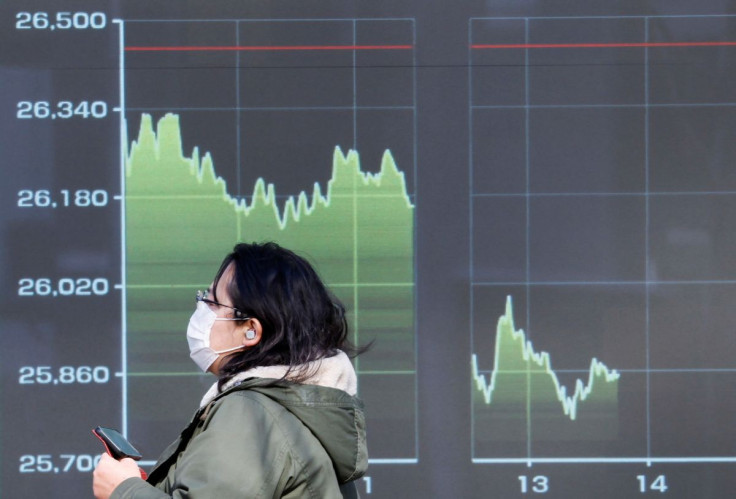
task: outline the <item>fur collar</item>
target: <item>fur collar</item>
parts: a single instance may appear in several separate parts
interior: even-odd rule
[[[339,389],[346,392],[351,396],[355,396],[357,392],[357,377],[349,357],[343,351],[337,355],[310,362],[304,366],[308,371],[312,373],[310,377],[301,383],[305,384],[316,385]],[[281,379],[287,373],[288,365],[256,367],[237,374],[224,385],[222,391],[226,390],[249,378],[266,378]],[[220,393],[216,381],[201,400],[200,407],[204,407]]]

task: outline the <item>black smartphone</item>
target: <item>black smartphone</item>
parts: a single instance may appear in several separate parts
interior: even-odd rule
[[[138,450],[132,445],[128,441],[121,433],[114,429],[98,426],[92,430],[93,434],[102,441],[109,455],[118,460],[126,457],[138,461],[143,457]]]

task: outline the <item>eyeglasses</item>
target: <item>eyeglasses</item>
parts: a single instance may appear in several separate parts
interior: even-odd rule
[[[209,305],[213,305],[218,307],[222,307],[229,308],[235,311],[235,318],[217,318],[217,320],[245,320],[250,319],[245,314],[236,308],[231,306],[225,305],[215,301],[207,298],[209,293],[208,289],[204,291],[198,290],[196,293],[196,302],[203,302]]]

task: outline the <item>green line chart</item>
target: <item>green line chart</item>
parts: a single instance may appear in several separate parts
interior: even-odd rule
[[[545,352],[535,352],[531,341],[527,341],[524,331],[515,329],[513,315],[512,299],[509,295],[506,304],[505,314],[499,318],[496,332],[494,367],[489,381],[484,375],[479,373],[477,355],[472,355],[472,373],[476,388],[486,405],[514,404],[524,400],[530,413],[534,404],[555,395],[563,413],[573,421],[577,419],[578,413],[593,404],[615,408],[617,402],[619,373],[606,367],[607,366],[593,357],[587,382],[577,378],[573,394],[569,395],[552,368],[549,354]]]
[[[239,199],[229,194],[227,181],[217,174],[212,155],[195,147],[189,155],[183,151],[180,116],[168,112],[156,124],[150,114],[142,114],[138,136],[132,141],[126,163],[126,231],[129,416],[132,425],[149,425],[146,421],[166,421],[174,411],[165,403],[157,409],[147,407],[147,393],[153,380],[170,385],[174,394],[182,390],[197,394],[202,390],[193,385],[213,381],[197,374],[187,355],[183,332],[193,306],[194,290],[208,286],[222,257],[238,241],[275,241],[308,257],[348,310],[348,319],[353,341],[361,345],[373,341],[376,347],[354,361],[359,375],[359,395],[365,399],[375,399],[393,375],[405,382],[393,383],[395,403],[408,406],[397,413],[411,415],[402,424],[412,423],[413,386],[404,380],[414,378],[414,207],[407,194],[405,178],[386,149],[378,173],[363,173],[357,151],[333,149],[331,178],[324,189],[316,182],[312,192],[285,197],[277,195],[277,187],[263,178],[257,179],[251,195]],[[180,402],[182,415],[192,408]],[[381,409],[374,411],[380,421]]]
[[[561,380],[562,373],[554,370],[550,353],[535,348],[522,329],[515,329],[512,298],[508,295],[504,314],[499,317],[495,330],[494,355],[491,372],[483,371],[478,367],[489,363],[474,353],[471,357],[471,376],[473,404],[473,425],[475,457],[481,460],[495,456],[520,459],[525,456],[532,442],[539,447],[547,446],[559,449],[560,444],[567,447],[572,445],[597,446],[616,440],[619,432],[619,409],[618,405],[620,373],[595,358],[591,359],[589,371],[583,372],[565,373],[565,382]]]

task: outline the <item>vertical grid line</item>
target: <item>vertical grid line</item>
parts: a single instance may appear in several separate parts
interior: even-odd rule
[[[649,48],[644,46],[644,105],[645,161],[645,232],[644,236],[645,246],[645,334],[646,390],[646,421],[647,465],[651,467],[651,433],[650,394],[650,280],[650,243],[649,239],[650,231],[650,141],[649,131],[650,123],[650,113]],[[644,17],[644,42],[649,43],[649,17]]]
[[[121,431],[125,437],[128,433],[127,402],[128,379],[127,364],[127,285],[126,268],[127,264],[126,251],[126,204],[125,200],[126,188],[127,128],[125,114],[125,61],[124,56],[125,52],[124,21],[117,19],[113,21],[119,26],[119,116],[120,138],[120,220],[121,226],[120,230],[121,240],[121,344],[121,390],[122,398]]]
[[[418,459],[419,453],[419,431],[417,417],[419,410],[418,381],[419,377],[417,373],[418,367],[418,316],[417,277],[418,273],[417,242],[418,237],[417,233],[416,212],[416,208],[418,201],[417,190],[418,178],[417,155],[417,87],[416,34],[416,19],[411,18],[412,40],[412,97],[413,111],[413,152],[414,162],[413,166],[414,174],[414,182],[411,191],[414,195],[414,208],[412,212],[413,242],[414,293],[413,314],[414,354],[414,381],[415,397],[414,401],[415,413],[414,412],[415,455]]]
[[[468,209],[469,229],[469,279],[470,287],[469,292],[470,344],[470,358],[472,359],[473,350],[475,345],[474,330],[474,274],[473,270],[474,258],[474,229],[473,224],[474,202],[474,187],[473,178],[474,174],[473,155],[473,87],[472,83],[473,75],[473,66],[472,53],[473,37],[472,32],[473,20],[469,18],[468,25],[468,124],[469,136],[468,157],[469,161],[468,172],[469,192],[470,192]],[[471,456],[475,459],[475,392],[476,388],[471,377],[470,389],[471,388],[470,398],[471,408]]]
[[[530,210],[530,82],[529,49],[525,48],[524,76],[525,82],[525,95],[524,99],[525,107],[525,204],[526,227],[525,258],[526,320],[526,340],[531,341],[530,314],[530,242],[531,232],[530,227],[531,223]],[[531,466],[532,448],[531,405],[531,394],[530,363],[527,363],[527,405],[526,409],[527,427],[527,456],[530,460],[527,466]],[[524,22],[525,36],[525,44],[530,44],[529,18],[525,18]]]
[[[356,152],[358,151],[357,138],[357,49],[352,50],[353,62],[352,74],[353,94],[353,148]],[[353,47],[357,47],[357,19],[352,19],[352,41]]]
[[[237,187],[236,194],[238,202],[242,201],[242,194],[241,187],[242,183],[241,172],[241,139],[240,116],[241,111],[240,90],[240,51],[235,51],[235,91],[236,103],[235,118],[236,140],[236,162],[235,166],[236,172],[236,181]],[[240,221],[241,217],[236,216],[236,233],[237,241],[240,241],[242,236]],[[235,19],[235,42],[236,46],[240,46],[239,29],[239,21]]]
[[[358,207],[357,184],[357,177],[354,176],[353,183],[354,194],[353,197],[353,288],[354,316],[355,324],[353,341],[355,345],[359,345],[359,303],[358,280],[358,222],[357,211]],[[353,150],[358,153],[357,144],[357,50],[353,50],[353,69],[352,73],[353,95]],[[357,46],[357,19],[352,19],[352,36],[353,46]],[[359,373],[359,360],[357,356],[355,359],[355,370]]]

